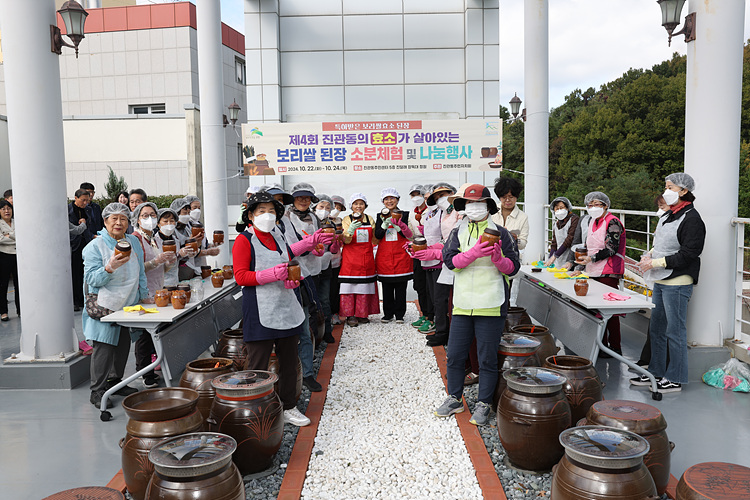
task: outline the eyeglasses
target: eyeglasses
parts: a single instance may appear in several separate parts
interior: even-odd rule
[[[511,195],[513,194],[509,194],[505,196],[498,198],[502,201],[510,201],[518,199],[516,198],[518,197]]]
[[[600,202],[592,202],[587,205],[587,208],[600,207],[605,208],[606,206],[606,205]]]

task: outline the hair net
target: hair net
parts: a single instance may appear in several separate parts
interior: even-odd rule
[[[157,210],[157,221],[161,220],[162,218],[165,214],[172,214],[174,218],[175,222],[177,221],[179,216],[178,215],[175,211],[170,208],[162,208]]]
[[[425,184],[424,187],[423,186],[425,196],[429,195],[431,192],[434,185],[432,184]]]
[[[550,204],[550,210],[554,212],[554,208],[557,203],[562,202],[566,207],[568,211],[572,211],[572,205],[568,198],[566,197],[561,196],[554,199]]]
[[[607,206],[609,209],[611,206],[609,197],[603,193],[598,191],[594,191],[589,193],[585,196],[584,203],[587,207],[591,201],[597,200],[601,202]]]
[[[392,196],[398,199],[400,199],[400,195],[396,189],[391,187],[388,187],[381,190],[381,201],[386,197]]]
[[[184,198],[187,203],[190,204],[191,204],[196,201],[200,202],[201,200],[197,196],[193,195],[186,195]]]
[[[366,207],[367,207],[368,203],[366,196],[362,193],[354,193],[350,196],[349,209],[352,209],[352,206],[354,202],[358,200],[362,200],[364,202]]]
[[[293,197],[308,196],[310,197],[313,203],[317,203],[318,199],[315,195],[315,188],[308,183],[299,183],[292,187],[292,193],[291,193]]]
[[[136,207],[131,214],[130,221],[133,226],[137,226],[137,223],[141,213],[142,209],[146,207],[151,207],[158,215],[158,207],[154,203],[150,202],[144,202]]]
[[[432,192],[428,197],[426,201],[427,205],[431,206],[435,205],[436,201],[434,195],[439,192],[444,192],[448,191],[451,195],[456,193],[456,188],[452,185],[448,183],[444,182],[438,182],[432,186]]]
[[[426,193],[425,186],[424,186],[420,184],[413,184],[409,189],[410,196],[412,192],[416,191],[420,193],[423,197]]]
[[[691,192],[695,190],[695,182],[693,178],[689,174],[681,172],[669,174],[665,179],[665,181],[669,181],[678,186],[682,188],[686,189]]]
[[[344,198],[342,196],[336,195],[332,195],[331,198],[332,202],[337,204],[341,204],[342,206],[346,207],[346,203]]]
[[[261,187],[259,186],[249,186],[246,191],[245,193],[249,198],[249,195],[253,194],[261,190]]]
[[[316,204],[316,205],[322,201],[326,201],[330,204],[331,208],[334,208],[332,198],[327,195],[323,194],[322,194],[317,195],[317,196],[319,200]]]
[[[267,192],[273,196],[278,195],[282,195],[284,205],[291,205],[294,201],[293,196],[285,191],[280,184],[276,183],[272,183],[261,186],[258,192]]]
[[[114,214],[120,214],[124,215],[129,218],[130,216],[130,212],[129,208],[125,205],[117,202],[113,202],[108,205],[103,209],[102,214],[102,218],[106,220],[110,216]]]
[[[179,214],[180,210],[182,210],[184,207],[189,206],[189,202],[187,202],[185,198],[177,198],[171,203],[169,208],[173,210],[174,212]]]

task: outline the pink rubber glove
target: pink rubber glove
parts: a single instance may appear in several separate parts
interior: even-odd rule
[[[322,233],[322,230],[319,230],[310,235],[305,235],[301,241],[290,245],[290,247],[294,255],[300,255],[306,252],[308,252],[314,249],[317,244],[330,244],[335,235],[327,233]]]
[[[322,230],[318,230],[311,235],[316,245],[321,244],[326,245],[330,245],[335,238],[335,234],[322,232]]]
[[[400,228],[403,235],[407,238],[412,238],[413,234],[412,232],[404,222],[400,218],[396,221],[396,225]]]
[[[284,287],[287,289],[292,289],[296,288],[300,286],[300,281],[296,281],[284,280]]]
[[[319,257],[323,256],[325,252],[325,248],[324,247],[320,247],[316,245],[316,247],[312,252],[313,255]]]
[[[436,248],[429,248],[427,249],[418,251],[414,253],[413,258],[421,261],[438,260],[442,260],[442,249]]]
[[[340,239],[338,238],[334,238],[334,240],[331,244],[329,248],[330,253],[335,254],[337,254],[341,248],[342,243]]]
[[[502,273],[508,275],[514,271],[514,265],[511,259],[503,256],[502,251],[502,244],[500,241],[494,245],[493,252],[491,258],[491,260],[498,270]]]
[[[256,276],[256,280],[260,285],[264,285],[273,282],[287,279],[288,273],[287,264],[283,263],[275,266],[271,268],[260,271],[256,271],[255,276]]]
[[[464,268],[468,266],[477,259],[483,257],[487,257],[493,253],[493,247],[487,242],[483,242],[480,237],[472,248],[464,252],[458,254],[451,259],[455,268]]]

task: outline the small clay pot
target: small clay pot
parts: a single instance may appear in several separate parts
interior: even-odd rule
[[[574,249],[575,259],[576,261],[580,261],[585,257],[588,255],[586,247],[577,247]]]
[[[154,300],[157,307],[166,307],[170,302],[171,292],[166,289],[160,289],[155,292]]]
[[[225,278],[221,272],[214,272],[211,276],[211,281],[214,288],[220,288],[223,286]]]
[[[390,216],[391,213],[390,209],[386,208],[382,208],[380,213],[383,218],[384,219]]]
[[[288,271],[288,275],[287,280],[294,281],[298,281],[302,279],[301,273],[301,269],[299,263],[295,260],[293,260],[288,263],[287,267]]]
[[[196,252],[200,251],[199,250],[199,245],[198,241],[194,238],[189,238],[186,242],[184,246],[190,248],[191,248]]]
[[[221,245],[224,241],[224,231],[220,230],[215,230],[213,233],[213,242],[215,246]]]
[[[201,278],[205,279],[211,276],[212,271],[211,266],[205,265],[206,266],[201,266]]]
[[[169,293],[169,298],[171,302],[171,300],[172,294],[177,290],[177,286],[167,286],[166,288]]]
[[[500,241],[501,234],[500,231],[487,227],[482,235],[482,241],[490,243],[493,246]]]
[[[413,238],[412,247],[412,251],[415,252],[428,249],[427,248],[427,239],[421,236],[417,236]]]
[[[233,278],[233,266],[231,265],[224,265],[222,268],[222,274],[225,280],[228,280]]]
[[[172,293],[171,301],[174,309],[183,309],[187,302],[187,294],[182,290],[178,289]]]
[[[121,240],[117,242],[114,251],[115,255],[119,255],[121,254],[129,258],[132,249],[130,243],[126,240]]]
[[[401,210],[395,209],[390,212],[390,214],[391,218],[394,223],[398,221],[401,217],[403,212]]]
[[[498,148],[496,147],[490,147],[490,156],[492,157],[496,157],[498,153]]]
[[[187,302],[189,302],[191,297],[191,293],[190,286],[189,284],[181,284],[177,286],[178,290],[185,292],[187,300]]]
[[[580,278],[575,280],[574,287],[575,294],[578,296],[586,296],[589,288],[589,284],[587,279]]]
[[[204,227],[201,223],[197,222],[193,222],[191,228],[191,234],[194,238],[198,236],[204,231]]]
[[[337,231],[334,225],[330,223],[325,223],[321,225],[321,231],[324,233],[333,234]]]
[[[174,240],[164,240],[162,244],[162,251],[165,252],[171,252],[176,253],[176,245]]]
[[[489,158],[490,156],[490,148],[488,147],[482,147],[481,150],[481,157],[484,158]]]

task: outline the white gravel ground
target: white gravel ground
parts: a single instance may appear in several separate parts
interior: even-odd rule
[[[467,451],[454,418],[439,419],[432,413],[447,395],[431,348],[425,346],[424,337],[408,324],[418,318],[414,304],[409,303],[405,324],[381,324],[378,316],[371,316],[371,323],[354,328],[345,326],[337,355],[302,494],[302,499],[391,499],[396,498],[481,499],[482,495]]]

